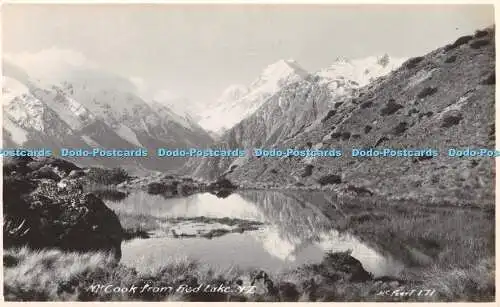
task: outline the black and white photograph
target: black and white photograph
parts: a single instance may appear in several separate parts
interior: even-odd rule
[[[3,300],[13,302],[67,301],[196,302],[495,302],[495,159],[500,156],[495,139],[495,5],[491,4],[352,4],[146,3],[3,3],[1,9],[2,31],[2,142]]]

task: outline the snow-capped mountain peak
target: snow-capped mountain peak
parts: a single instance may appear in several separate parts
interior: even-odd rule
[[[234,101],[239,99],[246,95],[248,93],[249,89],[244,85],[238,84],[237,84],[229,86],[226,90],[224,90],[222,94],[217,100],[218,103],[222,103]]]
[[[301,79],[307,76],[309,73],[300,66],[295,60],[291,59],[285,60],[281,59],[265,68],[257,79],[250,85],[250,89],[253,90],[259,88],[260,91],[268,91],[275,92],[279,88],[285,85]]]
[[[256,111],[260,107],[274,94],[285,86],[303,79],[310,74],[304,69],[293,59],[281,59],[267,66],[261,73],[258,78],[253,81],[248,88],[240,85],[232,85],[224,91],[218,100],[213,103],[208,104],[209,108],[206,109],[201,115],[200,125],[207,130],[219,133],[224,130],[232,127],[239,122]]]
[[[4,60],[4,68],[2,82],[3,100],[4,138],[9,144],[37,146],[43,144],[52,148],[65,147],[92,146],[126,148],[134,146],[148,147],[180,147],[209,144],[212,140],[208,133],[202,129],[187,114],[180,115],[169,108],[141,98],[137,93],[136,87],[130,79],[100,69],[92,65],[87,66],[85,59],[76,57],[74,61],[70,61],[72,54],[63,52],[70,59],[61,65],[54,65],[60,63],[53,57],[54,49],[49,52],[41,52],[35,57],[25,55],[11,58],[19,60],[12,64]],[[157,167],[154,162],[147,160],[139,162],[141,167]],[[174,162],[161,164],[166,169],[179,167],[179,162]],[[44,56],[48,57],[49,62],[43,62]],[[40,79],[32,77],[31,70]],[[53,71],[58,72],[53,76],[48,76]],[[108,159],[106,163],[116,163]]]
[[[353,59],[349,59],[342,57],[337,58],[331,66],[316,73],[320,77],[324,78],[324,82],[327,82],[339,80],[350,80],[356,82],[359,86],[363,86],[369,83],[379,77],[387,74],[401,65],[407,58],[393,58],[386,54],[382,56],[372,56],[364,58]]]

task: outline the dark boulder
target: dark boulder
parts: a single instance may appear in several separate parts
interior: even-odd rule
[[[363,267],[360,261],[351,256],[349,252],[338,252],[336,253],[327,253],[324,257],[323,261],[321,262],[320,266],[325,275],[330,277],[334,277],[335,280],[341,280],[355,282],[362,282],[367,281],[373,279],[373,275],[366,271]]]
[[[297,302],[300,296],[300,294],[295,284],[288,282],[281,282],[278,286],[280,301],[285,302]]]
[[[59,248],[66,251],[76,251],[80,252],[97,251],[112,252],[117,259],[121,258],[121,244],[123,232],[120,222],[114,212],[107,207],[101,199],[90,193],[85,193],[81,190],[68,187],[62,188],[58,186],[56,180],[44,179],[13,178],[8,176],[4,180],[3,187],[4,191],[3,198],[4,222],[4,248],[27,245],[34,249],[53,248]]]

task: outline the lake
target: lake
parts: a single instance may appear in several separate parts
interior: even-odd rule
[[[177,219],[181,222],[159,227],[152,232],[153,236],[147,239],[133,239],[122,243],[122,263],[136,267],[141,263],[154,267],[165,263],[166,259],[179,258],[195,259],[207,264],[222,267],[256,268],[276,272],[297,267],[303,264],[320,262],[326,252],[352,250],[352,256],[360,261],[365,269],[376,277],[386,275],[395,276],[405,268],[402,262],[347,233],[339,233],[332,222],[319,208],[326,205],[335,207],[335,200],[329,193],[319,192],[240,191],[225,198],[219,198],[209,193],[201,193],[182,198],[167,198],[157,195],[150,195],[142,191],[136,191],[120,202],[106,201],[108,206],[119,213],[151,215],[158,218]],[[209,238],[196,235],[212,229],[233,229],[220,220],[222,218],[237,219],[256,223],[257,227],[240,233],[229,231],[225,235]],[[207,219],[196,219],[204,216]]]

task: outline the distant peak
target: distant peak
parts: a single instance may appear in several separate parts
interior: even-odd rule
[[[301,67],[300,65],[296,60],[292,58],[287,58],[289,59],[281,59],[268,66],[264,71],[264,75],[273,74],[277,73],[275,72],[279,72],[282,74],[286,72],[287,71],[291,73],[292,72],[301,75],[307,74],[306,70]]]

